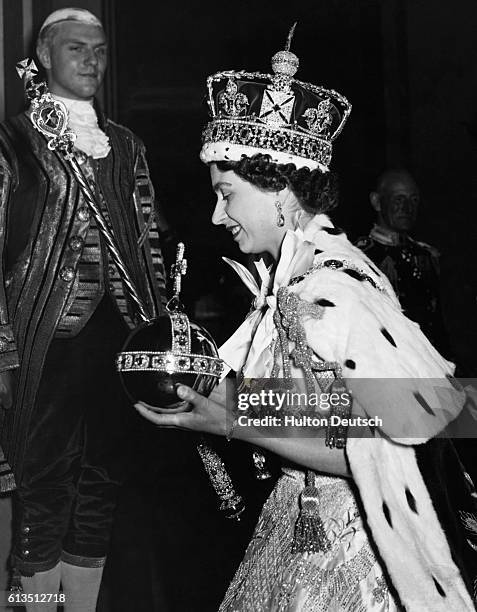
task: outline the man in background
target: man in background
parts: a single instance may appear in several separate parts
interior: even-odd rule
[[[128,295],[94,218],[70,169],[61,155],[48,149],[46,139],[33,128],[29,111],[0,124],[0,175],[3,181],[0,196],[0,220],[4,277],[0,285],[0,429],[2,445],[15,473],[17,488],[15,503],[12,563],[16,577],[26,593],[57,593],[62,582],[66,611],[94,612],[107,551],[117,494],[128,464],[132,411],[119,386],[113,362],[131,328],[139,322],[137,310]],[[113,232],[118,249],[127,262],[149,317],[160,315],[165,298],[164,272],[155,219],[154,196],[142,143],[133,133],[105,118],[95,104],[95,96],[102,83],[107,63],[107,40],[100,20],[84,9],[62,9],[51,14],[42,25],[37,42],[37,55],[46,73],[49,90],[68,109],[69,127],[77,136],[74,152]],[[42,611],[56,609],[56,602],[40,605]],[[26,609],[36,610],[34,602]]]
[[[384,172],[378,177],[375,190],[370,193],[370,202],[377,215],[376,222],[368,236],[358,239],[357,244],[390,280],[399,298],[405,315],[412,320],[418,323],[423,331],[437,348],[446,355],[448,351],[447,335],[445,330],[441,313],[439,279],[439,252],[434,247],[414,239],[410,234],[416,222],[420,198],[419,190],[415,181],[409,172],[403,169],[391,169]]]

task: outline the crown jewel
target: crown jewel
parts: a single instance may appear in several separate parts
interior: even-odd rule
[[[351,105],[345,97],[334,91],[308,83],[299,81],[294,78],[299,66],[299,59],[290,49],[296,22],[289,32],[285,49],[274,54],[271,61],[273,74],[243,71],[225,71],[209,76],[207,80],[208,98],[211,120],[204,130],[201,158],[205,163],[227,160],[238,161],[243,155],[251,156],[257,153],[269,154],[276,163],[294,163],[297,168],[308,167],[312,170],[318,168],[325,173],[328,169],[332,152],[332,143],[341,131],[351,111]]]
[[[271,62],[273,72],[277,75],[283,75],[287,77],[293,77],[296,73],[299,67],[299,60],[297,56],[290,51],[291,43],[297,23],[295,22],[289,32],[286,45],[285,50],[279,51],[272,57]]]

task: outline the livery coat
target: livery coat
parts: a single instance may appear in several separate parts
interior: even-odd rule
[[[17,480],[21,479],[25,440],[46,354],[65,306],[75,285],[61,274],[64,268],[76,269],[83,249],[70,248],[70,237],[86,237],[90,220],[77,213],[87,205],[68,165],[60,155],[49,150],[44,137],[35,130],[26,113],[0,124],[0,251],[2,258],[0,285],[0,371],[15,368],[14,406],[9,410],[0,410],[0,439],[8,460],[12,466]],[[91,185],[104,203],[117,244],[131,271],[149,315],[160,314],[165,298],[165,278],[154,211],[154,194],[145,157],[144,146],[131,131],[100,116],[100,126],[109,137],[111,150],[105,159],[90,160],[95,175]],[[118,308],[130,327],[138,322],[134,307],[118,282],[114,295]]]

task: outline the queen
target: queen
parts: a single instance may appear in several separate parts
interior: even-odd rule
[[[353,399],[331,406],[327,416],[345,424],[347,418],[374,419],[375,426],[349,429],[344,425],[302,428],[282,427],[271,436],[269,428],[237,422],[240,415],[224,380],[208,399],[182,385],[177,394],[190,405],[188,411],[174,414],[137,403],[137,409],[145,418],[161,426],[185,428],[245,440],[283,458],[283,473],[265,504],[245,556],[222,602],[220,611],[392,611],[404,606],[408,612],[472,610],[472,582],[476,573],[476,543],[468,529],[474,511],[463,471],[448,440],[434,439],[460,412],[464,398],[452,378],[453,366],[439,355],[415,324],[406,318],[388,281],[327,217],[337,200],[334,175],[329,172],[333,142],[345,125],[352,107],[339,93],[294,79],[299,62],[288,46],[272,58],[272,74],[229,71],[216,73],[206,80],[211,118],[204,131],[201,158],[209,170],[216,203],[211,222],[224,226],[243,253],[269,253],[276,263],[271,270],[258,263],[259,284],[241,265],[230,262],[254,294],[254,309],[234,335],[218,350],[223,361],[236,372],[241,394],[256,380],[271,379],[285,383],[300,380],[307,393],[330,390]]]

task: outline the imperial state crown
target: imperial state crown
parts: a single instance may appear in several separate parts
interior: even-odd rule
[[[238,161],[243,155],[252,156],[257,153],[269,154],[274,162],[282,164],[293,163],[297,168],[306,167],[324,172],[328,171],[332,155],[332,143],[341,131],[351,111],[351,105],[345,97],[333,90],[294,79],[299,66],[299,58],[289,50],[295,25],[290,32],[285,50],[277,52],[271,60],[273,74],[242,71],[221,71],[207,78],[208,102],[211,120],[203,131],[201,160],[206,163],[225,160]]]

